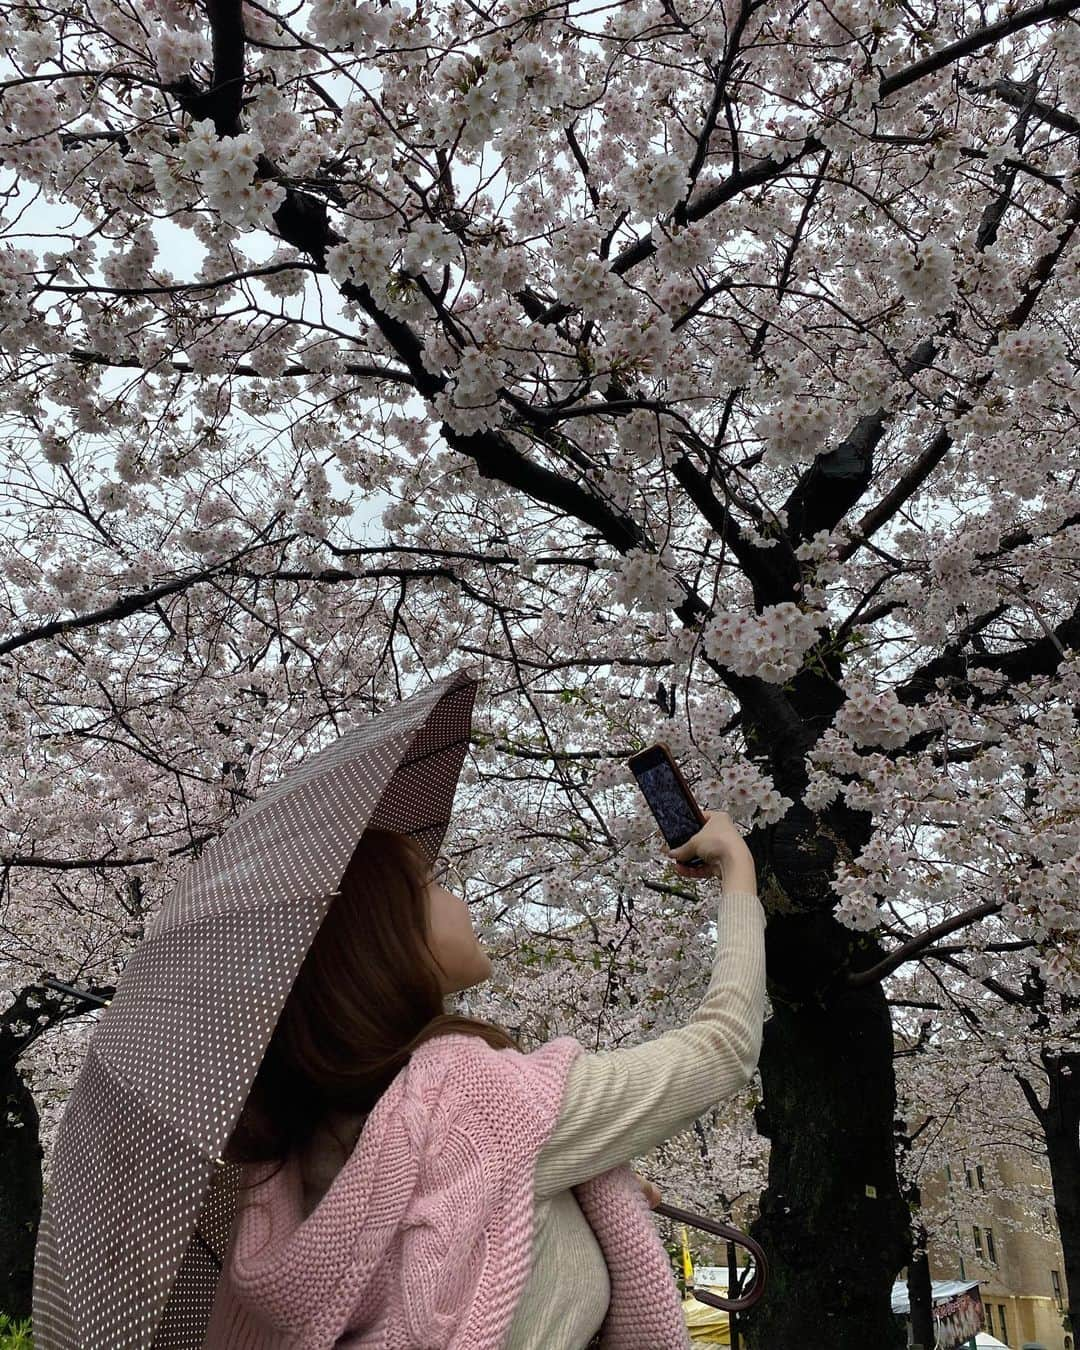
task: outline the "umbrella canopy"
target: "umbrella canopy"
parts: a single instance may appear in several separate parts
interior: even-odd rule
[[[126,965],[110,1005],[88,1042],[87,1054],[59,1124],[37,1241],[33,1293],[33,1335],[38,1350],[200,1350],[235,1212],[241,1167],[221,1160],[295,978],[366,827],[409,833],[433,861],[442,845],[467,744],[478,680],[461,669],[398,704],[306,759],[268,789],[188,868]]]

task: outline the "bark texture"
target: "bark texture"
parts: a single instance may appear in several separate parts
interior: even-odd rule
[[[830,914],[791,914],[772,917],[765,933],[773,1015],[766,1024],[760,1066],[764,1101],[757,1113],[758,1130],[772,1141],[767,1188],[760,1196],[760,1215],[748,1231],[769,1253],[771,1280],[762,1301],[740,1319],[748,1350],[800,1345],[843,1350],[865,1350],[866,1345],[901,1350],[907,1345],[903,1323],[891,1311],[891,1287],[909,1256],[909,1212],[898,1186],[893,1128],[895,1101],[892,1024],[880,984],[848,990],[837,973],[873,964],[882,956],[878,943],[839,924]]]
[[[0,1098],[3,1104],[3,1115],[0,1121],[0,1310],[17,1321],[30,1317],[34,1256],[43,1195],[38,1111],[32,1096],[13,1063],[7,1062],[1,1067]]]

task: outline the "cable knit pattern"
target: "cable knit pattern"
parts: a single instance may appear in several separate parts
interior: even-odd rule
[[[493,1049],[475,1037],[454,1033],[424,1043],[378,1101],[354,1149],[316,1210],[304,1219],[299,1163],[292,1157],[275,1177],[270,1164],[244,1169],[255,1186],[242,1198],[207,1333],[209,1350],[425,1350],[501,1350],[529,1272],[534,1219],[533,1176],[538,1154],[555,1126],[570,1064],[584,1049],[573,1037],[559,1037],[530,1054]],[[628,1166],[621,1165],[572,1188],[602,1250],[611,1277],[611,1303],[598,1340],[602,1350],[658,1350],[690,1345],[677,1288],[651,1212]]]

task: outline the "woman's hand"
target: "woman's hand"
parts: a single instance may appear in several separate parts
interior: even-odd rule
[[[653,1208],[661,1201],[661,1194],[657,1187],[651,1182],[641,1177],[637,1173],[632,1173],[642,1190],[650,1207]]]
[[[673,863],[679,875],[694,878],[709,876],[722,876],[726,890],[743,890],[756,891],[756,877],[752,854],[742,835],[728,813],[721,811],[703,811],[706,823],[700,830],[680,846],[664,850]],[[688,860],[696,856],[703,860],[701,866],[688,866]]]

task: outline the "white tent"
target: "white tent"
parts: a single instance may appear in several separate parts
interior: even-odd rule
[[[932,1300],[935,1304],[979,1285],[980,1281],[960,1280],[951,1280],[945,1281],[933,1280],[932,1285]],[[898,1281],[892,1286],[891,1305],[893,1313],[909,1314],[910,1310],[908,1292],[906,1282]]]
[[[989,1333],[985,1332],[979,1332],[976,1336],[975,1341],[979,1350],[1008,1350],[1005,1344]]]

